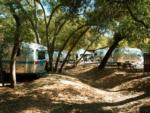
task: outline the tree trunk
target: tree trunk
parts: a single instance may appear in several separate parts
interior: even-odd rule
[[[53,39],[51,45],[50,52],[49,50],[50,54],[49,53],[50,57],[49,55],[50,59],[50,71],[54,72],[52,71],[54,71],[53,62],[53,57],[55,44],[57,37],[57,36],[67,21],[67,20],[67,19],[63,21],[65,22],[63,22],[58,26],[56,26],[56,30],[55,30]]]
[[[14,58],[15,57],[11,58],[10,69],[10,73],[11,77],[10,75],[11,80],[10,83],[11,83],[11,87],[14,88],[16,85],[17,84],[16,79],[16,62]]]
[[[4,86],[4,81],[5,83],[4,78],[4,74],[2,68],[0,68],[0,79],[2,83],[2,86]]]
[[[35,7],[34,15],[35,25],[34,30],[35,28],[36,41],[39,45],[40,43],[40,42],[38,30],[38,24],[37,11],[36,1],[34,0],[34,9]]]
[[[41,6],[44,13],[44,19],[46,27],[45,26],[46,30],[46,33],[45,31],[46,37],[48,51],[49,59],[48,65],[47,63],[46,67],[47,71],[53,71],[53,61],[52,63],[53,59],[53,52],[52,54],[53,47],[51,41],[50,43],[49,34],[49,26],[52,18],[54,14],[57,10],[60,6],[61,7],[62,4],[58,4],[52,11],[50,17],[49,15],[48,23],[46,20],[46,16],[44,8],[42,4],[41,3],[40,1],[39,3]]]
[[[98,67],[98,69],[104,69],[104,67],[105,67],[107,62],[111,55],[113,51],[117,46],[120,41],[123,40],[124,37],[123,37],[119,34],[116,33],[114,36],[114,42],[110,47],[105,56]]]
[[[86,52],[90,47],[91,45],[92,47],[92,45],[97,39],[94,40],[90,42],[92,43],[89,44],[84,52],[80,58],[80,59],[77,60],[74,65],[77,66],[77,65],[84,56]]]
[[[17,24],[16,29],[16,31],[14,39],[15,39],[14,42],[14,46],[12,52],[10,65],[10,69],[11,83],[11,87],[13,87],[13,89],[16,85],[16,60],[17,52],[19,48],[19,42],[20,44],[19,40],[20,36],[20,32],[19,28],[20,30],[20,25],[18,26]]]
[[[11,56],[10,67],[10,76],[11,80],[10,83],[11,81],[11,86],[13,89],[16,85],[16,60],[17,52],[19,48],[20,38],[21,23],[20,18],[16,13],[14,8],[11,3],[10,8],[10,10],[12,14],[14,19],[15,19],[16,25],[16,27],[14,35],[14,45]]]
[[[75,42],[71,47],[67,54],[67,55],[62,64],[59,70],[60,74],[61,73],[64,66],[67,60],[70,55],[70,54],[77,44],[84,34],[88,31],[89,27],[87,27],[80,35]]]
[[[70,35],[64,43],[58,54],[55,65],[55,70],[54,68],[55,72],[56,72],[58,68],[58,63],[60,59],[61,54],[64,49],[71,38],[71,37]]]
[[[53,72],[53,57],[54,47],[51,42],[49,53],[49,71]]]
[[[51,45],[48,34],[48,26],[46,26],[46,38],[48,51],[49,61],[47,65],[47,71],[51,71],[52,69],[51,70],[52,65],[51,58]]]
[[[3,73],[4,75],[3,70],[2,61],[2,57],[3,57],[1,53],[0,56],[0,77],[2,84],[3,87],[4,85],[4,76]],[[2,52],[1,50],[0,52]]]
[[[60,59],[61,54],[64,49],[69,41],[75,33],[86,26],[87,25],[83,25],[81,26],[75,30],[75,31],[71,33],[67,39],[65,41],[58,54],[57,59],[55,65],[55,71],[57,71],[58,67],[58,63]]]

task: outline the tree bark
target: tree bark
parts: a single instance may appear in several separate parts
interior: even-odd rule
[[[3,73],[4,75],[3,71],[2,60],[3,56],[2,53],[3,55],[2,51],[3,53],[3,48],[1,52],[0,50],[1,54],[0,55],[0,77],[2,84],[3,87],[4,85],[4,76]],[[3,47],[1,46],[2,49]]]
[[[97,39],[94,40],[90,42],[92,43],[89,44],[84,52],[80,58],[80,59],[77,60],[74,65],[77,66],[77,65],[84,56],[86,52],[90,47],[91,45],[92,47],[92,45]]]
[[[116,33],[114,36],[114,41],[112,45],[110,47],[105,56],[98,67],[99,70],[100,68],[100,70],[105,68],[107,62],[111,55],[113,51],[117,46],[120,41],[124,39],[124,37],[123,37],[119,34]]]
[[[75,30],[75,31],[71,33],[67,39],[65,41],[58,54],[57,59],[55,65],[55,71],[57,71],[58,67],[58,63],[60,59],[61,54],[64,49],[69,41],[76,32],[85,27],[87,26],[85,25],[83,25],[81,26]]]
[[[49,56],[51,60],[50,61],[51,66],[50,69],[52,72],[55,71],[53,64],[54,60],[53,62],[53,56],[55,45],[55,41],[56,43],[57,36],[67,21],[67,19],[65,19],[60,25],[56,26],[56,30],[55,30],[53,39],[51,45],[50,52],[50,56]]]
[[[10,10],[12,14],[14,19],[15,19],[16,25],[16,27],[14,35],[14,45],[11,56],[10,67],[10,74],[11,82],[10,80],[11,86],[13,89],[16,85],[16,60],[17,52],[19,48],[19,45],[20,41],[19,42],[20,37],[21,23],[20,18],[16,13],[14,8],[11,3],[10,8]]]
[[[19,27],[15,26],[17,27],[16,30],[15,37],[13,38],[18,40],[14,40],[14,46],[12,52],[10,65],[10,69],[11,83],[11,87],[13,87],[13,89],[16,85],[16,60],[17,52],[19,48],[19,42],[20,44],[19,39],[20,35],[19,37],[20,33],[21,32],[17,29],[21,28],[18,26]]]
[[[44,17],[45,23],[46,27],[45,25],[46,31],[45,33],[46,35],[47,47],[48,49],[49,61],[46,67],[48,71],[53,71],[53,62],[52,62],[53,60],[52,55],[53,57],[52,49],[53,51],[53,46],[49,39],[49,26],[52,18],[54,14],[57,10],[60,6],[61,7],[62,4],[58,4],[52,11],[50,17],[49,15],[48,23],[46,20],[46,16],[45,11],[43,5],[39,2],[42,8],[44,13]]]
[[[75,42],[71,47],[67,54],[67,55],[64,60],[59,70],[60,74],[61,73],[64,66],[67,60],[70,55],[70,54],[77,44],[82,37],[89,29],[89,27],[87,27],[80,35]]]
[[[36,38],[36,42],[39,44],[40,44],[40,40],[38,30],[38,24],[37,11],[36,1],[34,0],[34,6],[35,10],[34,13],[34,17],[35,23],[33,29],[34,27],[34,30]],[[33,22],[32,21],[32,23],[33,23]]]

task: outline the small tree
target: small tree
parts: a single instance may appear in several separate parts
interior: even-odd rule
[[[59,72],[62,72],[62,70],[64,66],[67,61],[67,60],[70,55],[72,51],[80,40],[89,29],[91,27],[88,27],[86,28],[82,31],[78,37],[76,37],[74,44],[71,46],[68,52],[66,57],[63,62],[59,70]]]

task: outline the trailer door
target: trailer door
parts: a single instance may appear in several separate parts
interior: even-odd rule
[[[36,73],[41,73],[45,72],[45,66],[47,61],[46,54],[47,56],[47,51],[45,50],[36,50],[37,55],[36,53],[37,57],[36,55],[37,59],[35,62],[36,68]]]

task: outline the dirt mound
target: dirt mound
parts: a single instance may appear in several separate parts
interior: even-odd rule
[[[96,92],[97,93],[95,89],[87,85],[82,83],[76,79],[74,78],[69,77],[61,75],[55,75],[49,75],[49,77],[44,78],[40,80],[38,80],[35,82],[31,84],[34,86],[39,86],[35,88],[35,87],[33,88],[33,92],[41,93],[42,94],[46,95],[52,100],[59,101],[63,101],[69,103],[79,103],[96,101],[97,99],[102,100],[102,98],[98,96],[97,96]],[[43,83],[44,81],[44,85]],[[93,96],[94,95],[96,96]]]
[[[102,102],[106,101],[108,102],[113,100],[109,98],[113,95],[110,93],[106,92],[106,91],[94,88],[86,84],[79,81],[78,79],[63,75],[54,74],[52,75],[48,75],[48,77],[37,80],[31,84],[32,85],[28,87],[32,87],[31,93],[39,93],[45,95],[52,100],[61,102],[63,101],[69,103],[85,103]],[[119,94],[118,95],[119,97]]]
[[[130,81],[124,82],[126,83],[121,83],[120,85],[115,87],[112,89],[111,90],[115,91],[120,90],[121,91],[126,90],[131,91],[129,90],[134,91],[144,91],[145,93],[149,93],[150,89],[150,76],[146,76],[144,77],[143,77],[139,79],[136,78],[136,79]]]
[[[137,72],[126,70],[121,70],[108,68],[101,71],[97,70],[94,65],[83,65],[76,67],[74,70],[72,69],[64,71],[66,75],[60,74],[50,74],[46,76],[33,81],[18,84],[17,89],[12,89],[5,87],[4,88],[0,87],[0,113],[11,113],[9,112],[18,113],[60,113],[141,113],[145,110],[149,110],[150,102],[150,96],[149,92],[150,84],[150,76],[144,76],[141,72]]]

